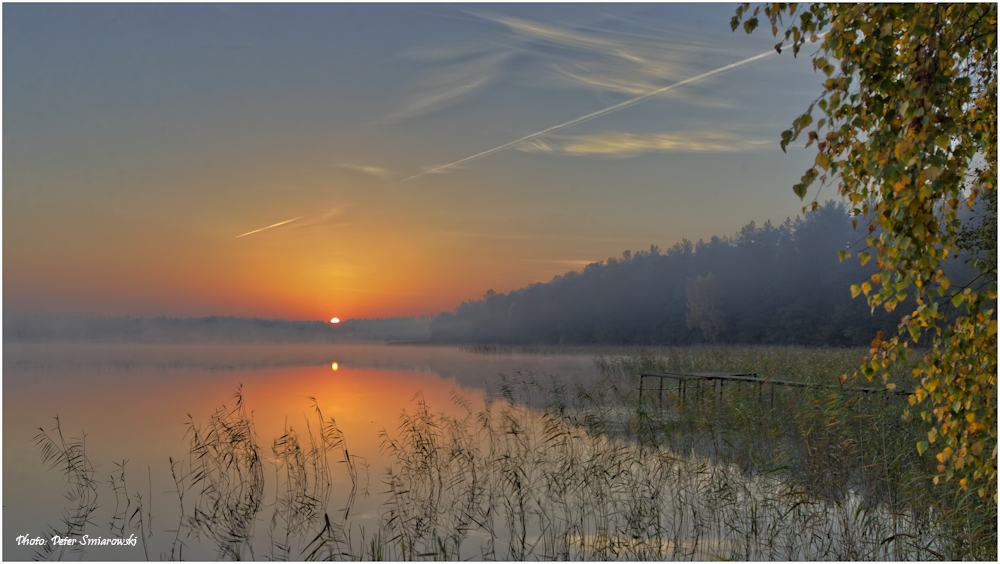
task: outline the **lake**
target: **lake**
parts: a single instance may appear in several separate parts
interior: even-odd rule
[[[597,376],[592,356],[586,352],[531,354],[482,354],[455,347],[420,345],[203,345],[5,344],[3,359],[3,558],[29,560],[38,547],[16,544],[19,535],[48,537],[48,527],[58,528],[69,503],[65,476],[44,462],[34,440],[41,428],[53,435],[57,415],[66,440],[85,436],[85,454],[93,465],[99,506],[86,530],[93,537],[112,538],[111,527],[116,513],[128,512],[123,536],[139,527],[134,512],[141,495],[147,530],[154,531],[145,548],[153,560],[169,554],[175,535],[163,531],[174,529],[181,513],[168,459],[187,460],[189,443],[185,435],[191,422],[204,426],[220,406],[234,407],[234,392],[241,388],[243,401],[251,412],[259,443],[267,461],[274,440],[290,428],[304,432],[318,429],[313,403],[340,428],[352,455],[367,463],[358,470],[361,486],[367,485],[368,496],[360,495],[353,509],[354,520],[375,527],[385,465],[380,451],[382,431],[394,434],[404,410],[413,411],[422,399],[432,411],[453,412],[455,394],[481,405],[488,390],[497,391],[502,377],[522,373],[584,381]],[[136,546],[86,547],[85,559],[145,559],[140,541]],[[330,512],[338,511],[351,485],[342,465],[333,464]],[[218,550],[210,541],[187,539],[184,558],[216,559]],[[264,507],[257,529],[255,558],[268,556],[266,526],[272,509]],[[117,496],[111,484],[124,460],[125,483]],[[265,479],[273,482],[275,468],[265,462]],[[63,557],[77,559],[80,553],[69,552]]]
[[[3,413],[3,558],[27,561],[41,548],[22,542],[63,538],[127,544],[122,546],[52,546],[47,558],[101,560],[336,559],[845,560],[910,560],[956,554],[936,516],[884,487],[887,468],[868,480],[864,456],[899,438],[897,419],[900,400],[794,388],[763,396],[758,388],[712,393],[637,399],[637,371],[755,370],[763,374],[830,372],[837,363],[853,363],[851,351],[796,348],[734,347],[617,351],[608,348],[540,349],[414,345],[158,345],[12,344],[4,346]],[[829,414],[860,427],[856,435],[823,437],[813,429],[831,429]]]

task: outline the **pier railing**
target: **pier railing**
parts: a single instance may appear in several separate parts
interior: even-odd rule
[[[844,391],[871,394],[876,393],[892,395],[910,395],[910,391],[885,388],[855,387],[848,387],[836,385],[809,383],[767,378],[763,378],[757,372],[745,373],[715,372],[687,373],[667,373],[640,373],[639,386],[639,399],[641,403],[644,392],[651,393],[656,391],[661,406],[664,391],[676,392],[679,399],[683,404],[686,395],[688,384],[693,382],[700,387],[701,382],[711,382],[714,391],[718,387],[719,399],[723,399],[726,382],[758,384],[758,396],[762,392],[765,385],[770,387],[772,402],[774,386],[822,389],[834,389]],[[644,387],[647,378],[659,378],[659,387]],[[665,387],[665,383],[668,379],[677,381],[676,389],[669,389]]]

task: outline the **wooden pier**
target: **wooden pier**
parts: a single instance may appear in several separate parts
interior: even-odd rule
[[[819,384],[764,378],[757,373],[705,372],[691,373],[640,373],[639,388],[639,400],[642,401],[644,391],[657,392],[661,406],[666,379],[672,379],[677,381],[676,391],[682,403],[684,399],[688,382],[700,383],[706,381],[711,382],[714,388],[718,381],[719,395],[721,400],[726,382],[759,384],[758,393],[765,384],[770,385],[773,399],[773,387],[778,386],[823,389],[834,389],[849,392],[868,393],[878,393],[894,395],[910,395],[910,391],[881,388],[855,387],[846,387],[838,385]],[[659,386],[652,388],[644,388],[645,378],[659,378]]]

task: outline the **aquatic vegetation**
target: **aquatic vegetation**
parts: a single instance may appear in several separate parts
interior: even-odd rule
[[[51,538],[55,536],[76,538],[84,534],[88,525],[92,525],[91,516],[98,507],[98,493],[99,485],[96,479],[94,467],[86,454],[86,435],[76,438],[66,439],[62,431],[60,419],[55,416],[55,427],[51,430],[52,434],[40,427],[34,441],[42,456],[43,462],[58,470],[65,478],[68,488],[66,495],[69,505],[62,518],[59,528],[51,527],[44,537]],[[59,546],[57,551],[53,544],[42,544],[34,555],[39,559],[62,558],[66,550],[66,546]],[[74,546],[71,550],[82,554],[84,550],[82,546]]]
[[[932,462],[917,455],[911,444],[923,429],[903,420],[905,397],[822,388],[767,387],[756,383],[678,387],[669,385],[638,398],[639,372],[754,371],[801,382],[836,383],[840,368],[853,366],[863,350],[780,347],[691,347],[670,349],[603,351],[594,359],[603,377],[595,383],[572,382],[556,377],[517,373],[503,379],[496,391],[474,400],[454,393],[452,414],[438,413],[418,394],[395,428],[381,431],[383,471],[376,515],[354,513],[357,495],[368,495],[368,462],[348,452],[347,439],[332,417],[324,417],[315,399],[301,426],[289,425],[265,450],[239,390],[231,407],[221,406],[202,425],[189,418],[186,459],[169,461],[180,516],[164,559],[183,559],[203,539],[220,559],[321,560],[500,560],[549,559],[708,560],[865,560],[996,559],[996,506],[975,496],[931,486]],[[64,440],[58,422],[54,433],[41,432],[35,439],[45,461],[66,475],[71,503],[58,534],[79,535],[94,523],[99,488],[82,439]],[[139,532],[145,548],[153,515],[148,499],[126,487],[126,463],[121,462],[108,481],[116,503],[108,528],[118,538]],[[64,552],[39,550],[39,558],[62,558]]]

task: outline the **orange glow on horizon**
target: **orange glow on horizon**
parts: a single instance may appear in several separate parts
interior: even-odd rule
[[[520,240],[459,238],[430,229],[410,217],[355,206],[350,213],[350,224],[306,224],[302,220],[233,241],[234,225],[222,223],[205,232],[185,232],[175,237],[155,237],[129,217],[115,228],[139,234],[135,237],[106,241],[84,238],[84,243],[102,254],[84,257],[76,245],[63,249],[52,243],[45,254],[13,249],[11,259],[17,266],[4,279],[24,313],[88,315],[194,317],[213,315],[308,320],[326,319],[335,326],[340,320],[430,316],[452,311],[465,301],[480,299],[489,287],[503,293],[537,282],[545,282],[566,267],[517,259],[528,243]],[[70,282],[60,272],[67,264],[77,274]],[[346,317],[325,318],[330,310]]]

